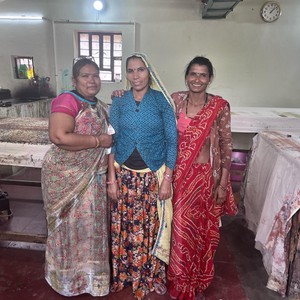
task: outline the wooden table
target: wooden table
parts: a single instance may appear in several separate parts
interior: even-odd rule
[[[41,168],[44,155],[51,146],[48,136],[48,118],[31,118],[25,117],[23,118],[0,118],[0,168],[4,168],[4,166],[35,168]],[[7,230],[0,231],[0,240],[18,241],[25,242],[45,243],[46,235],[19,232]],[[0,184],[5,185],[12,185],[25,186],[40,187],[40,180],[33,180],[30,178],[26,178],[18,179],[13,176],[4,177],[0,178]],[[13,221],[12,219],[7,222]]]
[[[231,107],[231,127],[233,133],[257,133],[263,131],[277,131],[300,132],[300,108],[283,108],[261,107]]]
[[[8,165],[30,167],[41,167],[43,158],[46,152],[49,148],[51,144],[48,135],[48,118],[0,118],[0,165]]]

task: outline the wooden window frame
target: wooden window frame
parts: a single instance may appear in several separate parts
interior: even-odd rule
[[[77,41],[78,57],[91,56],[93,56],[92,36],[97,35],[99,36],[99,64],[98,64],[96,58],[95,60],[97,64],[99,65],[100,71],[100,75],[101,77],[101,72],[111,72],[111,80],[100,79],[105,82],[119,82],[123,80],[119,79],[119,77],[116,81],[116,74],[118,74],[122,77],[121,72],[116,73],[115,70],[115,63],[114,65],[115,60],[121,60],[122,62],[122,55],[121,57],[117,56],[113,56],[114,52],[114,39],[116,35],[121,35],[122,37],[122,33],[118,32],[100,32],[81,31],[77,32]],[[106,68],[103,63],[104,59],[104,48],[103,50],[104,42],[104,36],[110,36],[110,68]],[[88,50],[88,55],[84,55],[83,56],[82,51],[87,50],[87,49],[83,49],[80,47],[81,39],[80,34],[84,34],[88,35]]]

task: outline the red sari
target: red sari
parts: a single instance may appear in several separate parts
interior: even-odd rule
[[[206,140],[211,134],[212,128],[224,109],[229,103],[220,97],[214,97],[192,120],[184,133],[180,136],[179,141],[178,155],[176,165],[174,172],[174,190],[173,207],[174,211],[172,229],[172,239],[170,263],[168,268],[169,292],[172,297],[182,300],[194,300],[197,294],[204,291],[212,281],[214,274],[214,255],[219,242],[219,226],[220,216],[224,213],[233,214],[237,211],[229,180],[228,179],[227,198],[224,205],[215,205],[214,196],[214,187],[219,183],[216,183],[218,176],[213,176],[213,171],[214,161],[203,164],[196,164],[194,163]],[[215,154],[212,153],[212,161]]]

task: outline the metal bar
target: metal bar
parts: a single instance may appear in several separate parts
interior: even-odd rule
[[[29,186],[41,187],[41,182],[39,181],[22,180],[10,179],[0,179],[0,184],[12,185],[16,185]]]

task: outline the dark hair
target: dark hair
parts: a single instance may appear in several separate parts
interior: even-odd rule
[[[142,60],[142,58],[138,56],[134,55],[127,57],[126,62],[126,71],[127,73],[128,64],[130,59],[133,59],[138,58]]]
[[[78,78],[80,71],[84,66],[88,65],[92,65],[96,68],[99,73],[100,71],[99,66],[92,60],[88,58],[83,57],[83,58],[78,59],[74,64],[72,70],[72,75],[75,80]]]
[[[150,87],[152,84],[152,78],[149,70],[141,57],[136,55],[132,55],[128,57],[127,56],[126,63],[126,74],[127,72],[128,64],[130,59],[140,59],[145,65],[148,71],[149,75],[149,79],[148,83]]]
[[[210,78],[214,76],[214,73],[212,64],[209,59],[206,58],[202,56],[197,56],[193,58],[187,66],[186,68],[185,75],[185,79],[189,73],[190,70],[193,64],[194,65],[207,66],[209,75]]]

